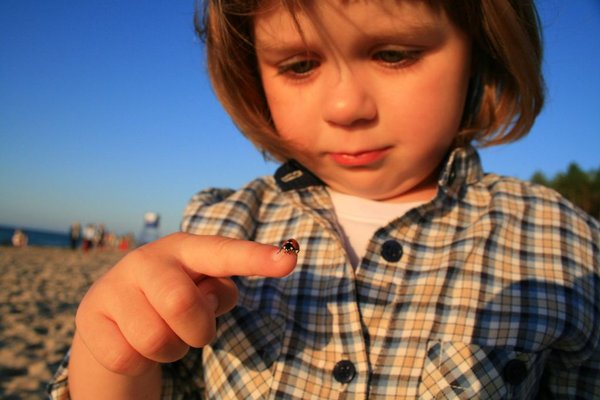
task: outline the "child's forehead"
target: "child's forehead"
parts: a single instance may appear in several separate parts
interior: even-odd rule
[[[445,15],[429,6],[427,1],[419,0],[367,0],[363,1],[353,0],[320,0],[300,7],[291,5],[287,7],[281,2],[268,1],[268,5],[255,15],[254,20],[255,38],[257,47],[270,47],[277,43],[293,42],[313,38],[321,38],[323,33],[335,28],[341,24],[349,24],[353,26],[364,35],[376,37],[401,34],[407,37],[420,37],[431,32],[444,25]]]
[[[376,16],[380,19],[386,18],[392,20],[397,20],[398,24],[403,23],[411,23],[415,24],[431,22],[441,16],[441,8],[434,8],[432,2],[423,0],[322,0],[311,2],[297,1],[281,1],[267,0],[261,2],[254,14],[256,20],[262,20],[274,17],[290,19],[299,22],[313,21],[334,16],[351,21],[359,20],[362,15],[366,26],[374,25],[377,21],[368,20],[369,17]]]

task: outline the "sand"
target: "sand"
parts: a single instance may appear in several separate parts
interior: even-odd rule
[[[0,398],[5,400],[14,399],[36,399],[45,398],[47,383],[69,347],[74,330],[74,316],[79,302],[93,281],[120,259],[125,253],[115,250],[96,250],[85,253],[68,249],[39,247],[18,248],[0,247]]]

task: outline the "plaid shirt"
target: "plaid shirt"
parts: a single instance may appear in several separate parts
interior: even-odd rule
[[[471,147],[453,150],[440,176],[437,197],[380,228],[371,239],[364,257],[354,270],[345,252],[330,199],[320,180],[292,162],[279,169],[276,176],[256,180],[237,192],[213,189],[197,194],[186,209],[182,230],[198,234],[216,234],[274,244],[288,238],[297,238],[301,248],[296,269],[286,278],[234,278],[241,293],[237,308],[219,318],[217,337],[213,343],[164,368],[164,398],[259,399],[270,398],[338,399],[371,398],[473,399],[600,398],[600,260],[598,223],[549,189],[516,180],[482,173],[478,154]]]

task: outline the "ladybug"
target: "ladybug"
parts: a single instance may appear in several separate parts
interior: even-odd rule
[[[284,253],[289,254],[298,254],[300,250],[300,248],[298,242],[294,239],[288,239],[283,242],[280,246],[280,250],[278,251],[284,251]]]

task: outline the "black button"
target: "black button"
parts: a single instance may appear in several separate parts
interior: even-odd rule
[[[356,374],[356,370],[354,365],[351,361],[347,360],[343,360],[338,362],[335,366],[333,370],[333,375],[336,381],[343,383],[349,383],[353,379]]]
[[[503,370],[503,375],[506,382],[513,385],[517,385],[521,383],[526,377],[527,373],[527,367],[524,361],[517,359],[513,359],[508,362],[505,366]]]
[[[390,240],[383,243],[381,251],[381,254],[385,260],[391,262],[395,262],[399,261],[403,254],[403,250],[401,244],[394,240]]]

